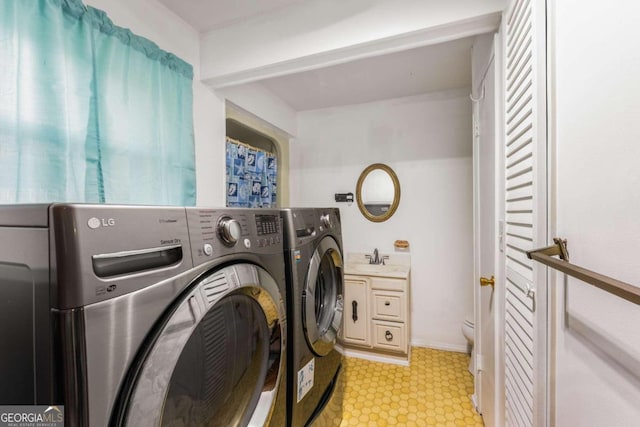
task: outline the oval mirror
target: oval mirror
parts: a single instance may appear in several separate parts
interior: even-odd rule
[[[400,199],[400,186],[399,181],[394,171],[387,165],[381,163],[377,163],[369,166],[362,172],[357,182],[356,195],[358,206],[363,215],[369,220],[375,222],[381,222],[386,220],[392,216],[398,207]]]

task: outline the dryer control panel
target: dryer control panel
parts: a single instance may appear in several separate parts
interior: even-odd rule
[[[329,234],[336,236],[341,236],[341,228],[340,213],[337,208],[291,208],[282,211],[282,215],[285,220],[285,248],[290,249],[312,243],[323,236]]]

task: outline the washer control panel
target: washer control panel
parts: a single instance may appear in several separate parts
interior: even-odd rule
[[[281,220],[278,211],[267,209],[215,209],[187,208],[187,219],[191,243],[193,260],[195,265],[212,260],[218,257],[234,253],[249,252],[259,254],[275,253],[282,252],[283,242]]]
[[[218,219],[218,222],[216,227],[218,236],[223,243],[228,246],[234,246],[240,238],[242,234],[242,230],[239,222],[229,216],[223,216]]]
[[[281,245],[281,232],[280,219],[279,215],[255,215],[257,234],[257,243],[258,247],[266,247],[274,245]]]

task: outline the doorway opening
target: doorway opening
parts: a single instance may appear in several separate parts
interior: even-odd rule
[[[289,206],[289,135],[273,125],[236,105],[227,100],[226,105],[225,133],[227,140],[225,147],[226,170],[225,189],[227,206],[240,206],[277,208]],[[240,160],[235,151],[240,147],[243,155],[251,154],[252,158]],[[243,170],[234,170],[235,164],[229,163],[232,158],[237,160],[238,165]],[[239,184],[239,176],[245,181],[242,187],[233,184]],[[249,203],[245,205],[239,205],[239,198]],[[229,141],[233,143],[229,154]],[[247,164],[247,159],[256,162]],[[238,194],[241,189],[246,194]],[[236,196],[230,198],[230,192]],[[267,172],[262,174],[257,172]]]

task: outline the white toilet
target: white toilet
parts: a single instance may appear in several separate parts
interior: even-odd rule
[[[462,332],[468,343],[468,350],[470,350],[471,355],[468,369],[472,375],[475,375],[474,363],[475,361],[474,335],[474,320],[473,314],[466,316],[462,326]]]

